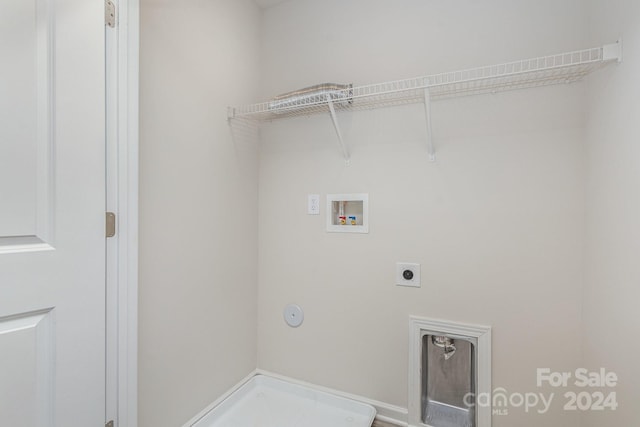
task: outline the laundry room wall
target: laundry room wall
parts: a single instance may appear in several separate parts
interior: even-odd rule
[[[493,326],[493,388],[502,387],[509,392],[551,392],[536,385],[536,368],[571,370],[581,362],[581,317],[585,218],[585,87],[583,83],[433,102],[432,113],[437,161],[431,164],[426,153],[424,107],[419,104],[377,110],[338,113],[341,130],[352,152],[351,166],[345,166],[329,114],[276,121],[262,126],[259,171],[259,231],[258,366],[262,369],[370,398],[401,408],[407,408],[409,315]],[[284,92],[324,82],[368,84],[475,67],[580,49],[588,47],[586,9],[582,1],[463,1],[301,0],[286,2],[265,11],[262,36],[261,101]],[[324,202],[320,216],[307,215],[307,195],[336,193],[369,193],[370,230],[368,234],[326,233]],[[578,426],[579,418],[556,402],[545,415],[515,407],[493,419],[496,427]],[[396,261],[421,263],[422,288],[403,288],[394,285]],[[305,312],[304,324],[295,330],[286,326],[281,313],[287,303],[298,303]]]
[[[604,392],[606,396],[614,395],[618,404],[617,408],[608,407],[606,411],[586,411],[583,415],[583,427],[609,425],[633,425],[638,423],[637,398],[640,394],[640,369],[635,356],[640,350],[640,342],[632,338],[640,328],[640,319],[636,305],[640,297],[640,266],[637,261],[640,250],[640,194],[638,190],[640,181],[640,145],[637,140],[640,133],[640,88],[637,77],[640,72],[640,3],[630,0],[590,0],[590,21],[591,40],[623,38],[623,63],[609,67],[590,77],[589,84],[587,190],[587,240],[583,334],[584,338],[585,368],[597,372],[602,368],[617,375],[618,383],[615,387],[587,388],[581,392]]]
[[[257,148],[246,130],[233,139],[227,121],[227,106],[237,102],[251,102],[258,94],[260,10],[251,0],[141,0],[140,117],[140,198],[139,427],[175,427],[183,424],[256,368],[257,220]]]

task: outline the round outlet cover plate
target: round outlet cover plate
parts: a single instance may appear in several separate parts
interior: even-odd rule
[[[294,304],[290,304],[285,307],[283,314],[285,322],[291,327],[296,328],[302,324],[304,320],[304,313],[300,306]]]

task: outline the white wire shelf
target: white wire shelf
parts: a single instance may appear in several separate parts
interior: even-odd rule
[[[429,89],[432,100],[489,93],[576,82],[581,80],[591,72],[610,62],[620,60],[620,49],[617,43],[612,45],[502,64],[376,84],[355,87],[331,92],[336,110],[349,110],[366,109],[420,102],[424,102],[424,90]],[[327,94],[300,97],[284,106],[275,106],[272,101],[229,108],[229,118],[253,118],[259,120],[273,120],[296,116],[328,112]]]
[[[294,97],[287,102],[273,100],[260,103],[233,107],[229,107],[228,115],[230,120],[237,119],[267,121],[330,112],[343,149],[345,160],[349,161],[348,149],[342,140],[335,112],[340,111],[369,109],[415,103],[425,103],[427,119],[429,152],[433,160],[435,155],[430,137],[430,101],[435,100],[491,93],[576,82],[581,80],[591,72],[612,62],[620,62],[622,57],[621,41],[605,46],[507,63],[390,82],[331,90]]]

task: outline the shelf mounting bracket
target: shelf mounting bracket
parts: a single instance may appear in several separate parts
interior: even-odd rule
[[[603,46],[603,61],[617,60],[618,64],[622,62],[622,39],[617,39],[616,43],[610,44]]]
[[[346,165],[349,166],[350,164],[350,155],[349,150],[343,139],[338,121],[337,122],[337,117],[333,102],[331,96],[331,94],[327,94],[326,98],[332,120],[338,139],[345,161]]]
[[[436,162],[436,154],[433,142],[432,132],[431,109],[431,97],[430,90],[427,84],[424,90],[424,102],[426,123],[426,127],[427,133],[426,140],[427,148],[429,156],[429,162]]]

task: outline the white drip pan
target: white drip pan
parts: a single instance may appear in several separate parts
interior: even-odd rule
[[[196,423],[192,427],[371,427],[376,414],[375,410],[372,406],[273,378],[259,374],[250,380]]]

